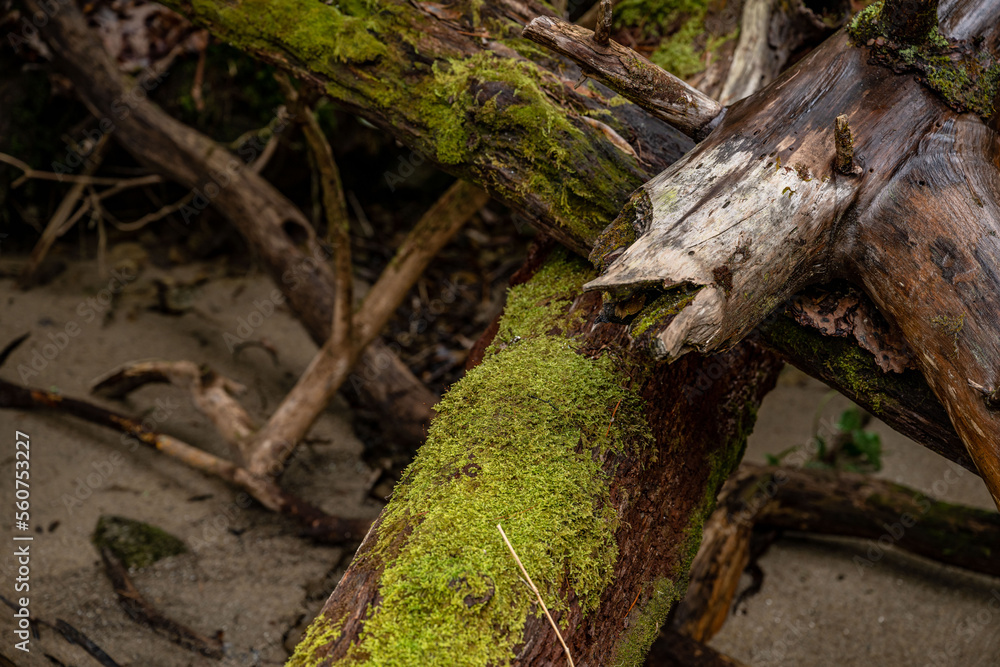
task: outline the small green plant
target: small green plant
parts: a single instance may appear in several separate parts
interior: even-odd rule
[[[873,416],[855,406],[842,412],[836,421],[823,423],[817,418],[814,424],[813,434],[804,451],[798,446],[789,448],[775,455],[767,454],[766,459],[769,465],[792,464],[808,468],[831,469],[869,473],[881,470],[882,443],[879,435],[867,428]],[[829,396],[820,405],[817,416],[829,400]]]

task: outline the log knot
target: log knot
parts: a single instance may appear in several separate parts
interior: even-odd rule
[[[975,382],[970,379],[967,381],[969,386],[980,393],[987,408],[992,411],[1000,410],[1000,388],[990,388]]]
[[[858,166],[854,164],[854,154],[853,135],[847,119],[846,115],[840,115],[835,120],[835,145],[836,149],[835,166],[840,173],[847,175],[859,175],[863,170]]]

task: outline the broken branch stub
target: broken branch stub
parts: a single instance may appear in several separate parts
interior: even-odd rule
[[[766,89],[731,106],[714,133],[672,167],[645,184],[597,244],[603,275],[584,286],[625,301],[638,291],[683,289],[698,292],[683,309],[660,320],[651,341],[655,356],[672,359],[690,350],[708,352],[732,345],[756,327],[778,304],[810,284],[843,278],[862,288],[915,352],[919,369],[945,408],[995,499],[1000,506],[1000,450],[996,443],[1000,417],[969,380],[991,392],[1000,385],[1000,346],[997,335],[1000,299],[1000,136],[982,120],[990,114],[959,113],[952,99],[909,76],[896,74],[872,59],[878,48],[851,43],[843,32],[828,41]],[[952,41],[976,37],[980,56],[994,61],[1000,39],[1000,1],[972,12],[954,3],[941,25],[952,26]],[[853,176],[839,173],[835,127],[838,115],[853,135]],[[847,145],[841,140],[841,162]]]
[[[719,103],[651,62],[634,51],[613,41],[602,44],[600,39],[608,36],[600,30],[596,34],[586,29],[551,17],[541,16],[533,20],[524,28],[523,37],[547,47],[571,59],[579,64],[583,73],[604,83],[617,92],[697,141],[707,135],[722,110]]]

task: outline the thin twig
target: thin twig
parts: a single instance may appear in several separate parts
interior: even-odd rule
[[[123,191],[128,189],[161,183],[164,181],[163,177],[157,174],[151,174],[129,179],[120,179],[109,188],[99,193],[98,196],[101,200],[111,197]]]
[[[67,232],[85,212],[91,208],[90,200],[84,195],[88,182],[76,181],[66,194],[43,231],[21,273],[19,281],[22,288],[30,285],[38,268],[44,260],[55,241]],[[91,158],[86,164],[82,178],[90,178],[101,162],[107,145],[107,135],[104,135],[97,143],[91,154]],[[22,169],[28,165],[22,163],[17,167]],[[82,202],[78,209],[74,212],[78,202]]]
[[[170,383],[190,392],[194,404],[213,424],[216,430],[229,446],[236,460],[242,464],[248,454],[245,447],[257,426],[253,419],[233,396],[246,392],[244,386],[209,369],[189,361],[159,361],[130,362],[93,385],[92,390],[94,394],[119,399],[149,383]]]
[[[361,307],[353,317],[353,341],[351,346],[336,346],[332,335],[313,359],[309,366],[255,438],[250,468],[254,474],[261,475],[281,469],[282,463],[291,453],[347,377],[358,356],[377,336],[434,256],[474,213],[488,201],[488,195],[475,186],[459,181],[449,189],[421,219],[406,238],[393,259],[369,291]]]
[[[117,185],[123,181],[119,178],[107,177],[96,177],[83,175],[65,174],[36,170],[26,163],[8,154],[0,152],[0,162],[8,164],[17,168],[24,172],[10,187],[15,188],[28,179],[47,180],[88,185]]]
[[[0,408],[24,410],[50,409],[110,428],[133,437],[140,442],[205,473],[218,477],[231,484],[241,487],[268,509],[290,516],[303,524],[304,533],[313,539],[335,544],[355,542],[369,528],[366,520],[346,519],[328,514],[319,508],[283,490],[269,478],[254,475],[243,468],[168,435],[151,430],[132,419],[87,402],[40,389],[20,386],[0,379]]]
[[[565,642],[561,633],[546,606],[537,588],[531,579],[525,567],[521,561],[502,528],[501,524],[497,524],[497,528],[521,571],[526,579],[529,586],[535,594],[549,622],[553,628],[557,636],[565,651],[570,667],[574,667],[574,662],[570,650]]]
[[[206,58],[207,48],[207,42],[205,47],[200,50],[194,78],[191,90],[191,96],[196,108],[199,112],[204,111],[205,107],[203,97],[203,84]]]
[[[191,202],[196,195],[196,191],[193,190],[179,200],[171,204],[163,206],[155,212],[149,213],[134,221],[130,222],[122,222],[115,220],[111,220],[112,223],[119,231],[130,232],[136,231],[149,224],[165,217],[179,210]]]
[[[352,335],[353,305],[353,272],[351,260],[349,221],[346,202],[339,170],[330,145],[312,110],[304,101],[285,74],[278,73],[275,78],[287,99],[293,114],[300,125],[319,171],[327,224],[327,239],[334,251],[334,268],[336,287],[330,341],[332,347],[348,347],[353,345]]]
[[[102,546],[100,550],[106,573],[111,581],[120,605],[127,615],[135,621],[146,626],[179,646],[213,659],[220,660],[224,657],[224,645],[219,637],[208,637],[167,617],[152,605],[141,593],[133,582],[126,567],[108,547]]]

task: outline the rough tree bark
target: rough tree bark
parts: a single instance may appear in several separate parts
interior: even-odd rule
[[[845,278],[862,287],[891,325],[897,327],[915,354],[916,364],[945,408],[996,502],[1000,505],[1000,455],[996,391],[1000,383],[1000,346],[996,335],[1000,288],[997,258],[1000,247],[1000,143],[993,116],[1000,72],[995,54],[1000,40],[1000,3],[952,3],[943,11],[942,35],[936,24],[936,3],[915,3],[932,27],[915,36],[882,16],[899,19],[911,8],[903,1],[884,8],[879,3],[857,17],[848,31],[837,34],[769,87],[729,108],[718,128],[683,159],[638,190],[625,212],[606,232],[593,256],[605,271],[587,286],[621,299],[649,289],[670,291],[686,307],[657,323],[651,340],[657,356],[673,359],[689,350],[719,350],[749,333],[775,306],[810,284]],[[890,68],[919,71],[920,76],[895,74]]]
[[[701,542],[701,527],[721,485],[738,462],[761,398],[773,385],[781,361],[748,341],[712,359],[722,371],[702,397],[694,401],[684,391],[695,383],[702,361],[694,354],[672,365],[651,362],[643,350],[630,349],[626,332],[618,325],[598,322],[601,300],[594,294],[580,296],[580,286],[595,273],[584,261],[558,252],[530,281],[512,290],[504,316],[484,360],[444,397],[425,443],[360,548],[350,568],[293,656],[289,665],[347,664],[534,665],[564,664],[563,648],[520,577],[496,527],[500,523],[556,618],[577,665],[641,664],[666,614],[683,593],[687,569]]]
[[[421,452],[293,659],[291,664],[554,664],[565,660],[554,632],[537,611],[494,527],[501,523],[559,621],[577,665],[638,664],[680,589],[717,487],[737,461],[756,405],[773,380],[777,361],[747,341],[713,357],[683,356],[670,365],[651,363],[633,343],[656,342],[671,357],[689,347],[708,349],[732,344],[808,281],[867,274],[863,286],[893,322],[899,315],[874,293],[880,248],[860,246],[849,263],[847,237],[905,250],[906,232],[860,222],[864,214],[887,206],[867,184],[876,178],[832,174],[834,117],[846,114],[866,169],[901,188],[899,167],[922,148],[920,134],[956,141],[986,167],[995,162],[983,123],[958,114],[907,76],[867,63],[869,53],[840,34],[806,63],[730,111],[700,147],[651,184],[660,208],[644,217],[641,193],[597,248],[605,269],[619,255],[618,274],[662,226],[634,229],[631,220],[662,221],[680,207],[703,216],[703,224],[736,224],[735,210],[775,226],[746,240],[720,227],[727,252],[716,263],[691,260],[687,252],[723,251],[717,238],[677,242],[662,272],[634,280],[611,272],[592,285],[618,292],[650,287],[672,290],[652,303],[629,334],[620,326],[598,323],[598,297],[578,295],[589,270],[569,258],[556,258],[514,295],[487,359],[450,392]],[[173,4],[226,40],[294,72],[459,175],[483,184],[493,195],[525,212],[569,249],[585,254],[632,190],[692,145],[659,121],[587,84],[574,89],[580,71],[519,39],[521,24],[550,11],[531,2],[456,3],[344,2],[334,6],[302,2],[207,2]],[[899,325],[914,347],[964,375],[977,351],[939,352],[964,335],[952,285],[939,274],[941,330]],[[971,12],[972,2],[946,10],[945,34],[988,37],[968,52],[995,49],[996,2]],[[984,406],[953,398],[972,396],[963,378],[930,381],[985,474],[982,442],[967,438],[977,421],[955,417]],[[962,181],[982,200],[998,191],[979,177],[938,182],[938,195],[958,205]],[[953,243],[937,255],[962,288],[967,248]],[[736,179],[730,183],[699,178],[705,165]],[[686,391],[707,371],[715,378],[695,395]],[[774,345],[798,350],[795,337],[774,337]],[[828,363],[809,354],[801,362],[815,371]],[[996,342],[974,339],[988,357]],[[864,383],[852,382],[851,392],[872,395]],[[915,235],[914,261],[927,243]],[[678,284],[687,292],[677,318]],[[972,378],[992,391],[989,374]],[[998,295],[975,291],[983,305]],[[871,44],[881,49],[889,41],[879,34]],[[832,107],[809,104],[819,94]],[[914,61],[927,57],[900,47]],[[646,230],[634,249],[619,253]]]
[[[694,145],[678,131],[602,87],[580,82],[580,68],[534,46],[521,37],[524,24],[535,16],[552,16],[551,10],[536,1],[456,2],[446,6],[387,0],[374,13],[364,2],[344,3],[323,9],[306,0],[230,3],[213,0],[199,4],[176,0],[167,2],[218,37],[323,89],[341,105],[368,119],[453,174],[480,184],[495,198],[523,212],[534,225],[576,252],[586,255],[633,190],[678,159]],[[967,456],[942,407],[927,408],[925,383],[879,372],[861,347],[812,338],[809,328],[794,326],[768,338],[770,344],[806,372],[818,377],[869,408],[879,418],[949,458],[968,466]]]

